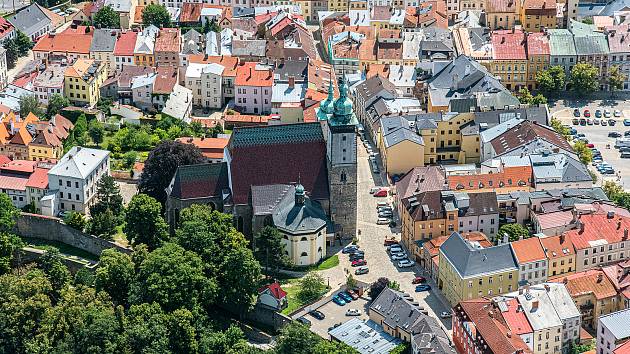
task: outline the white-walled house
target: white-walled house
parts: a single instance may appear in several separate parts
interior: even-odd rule
[[[242,113],[251,114],[269,114],[273,105],[271,104],[272,98],[273,74],[271,69],[267,66],[256,63],[249,62],[238,67],[235,82],[235,105]]]
[[[185,80],[185,87],[193,91],[193,105],[207,108],[220,109],[222,106],[222,75],[225,68],[222,65],[214,63],[190,63],[186,69]]]

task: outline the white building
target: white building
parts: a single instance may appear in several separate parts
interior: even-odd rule
[[[222,77],[224,66],[214,63],[201,64],[197,63],[190,63],[186,69],[185,80],[185,86],[193,92],[193,105],[208,108],[220,109],[222,106]]]
[[[596,354],[618,354],[613,351],[630,339],[630,309],[626,309],[621,311],[616,312],[601,316],[598,321]]]
[[[6,49],[3,48],[5,47],[0,47],[0,89],[2,89],[7,86],[8,82],[8,76],[7,72],[8,70],[6,56]]]
[[[187,123],[191,123],[190,115],[192,108],[193,95],[191,90],[180,85],[176,84],[173,88],[173,92],[169,96],[162,111],[162,113],[181,120]]]
[[[64,90],[64,74],[67,67],[66,65],[56,64],[51,64],[46,67],[46,69],[37,76],[33,82],[33,91],[40,103],[47,105],[53,94],[59,94],[63,96]]]
[[[48,173],[48,184],[50,190],[56,190],[56,210],[63,211],[76,211],[84,213],[89,213],[89,207],[95,203],[96,185],[99,179],[105,175],[109,175],[110,169],[109,151],[79,147],[75,146],[68,152],[61,159]]]
[[[152,109],[152,102],[153,104],[152,96],[154,84],[158,74],[153,73],[135,77],[132,80],[131,86],[133,101],[136,107],[146,110]]]

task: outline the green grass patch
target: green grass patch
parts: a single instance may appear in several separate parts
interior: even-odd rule
[[[57,241],[45,240],[32,238],[22,237],[23,242],[28,246],[33,248],[47,251],[52,248],[56,248],[62,253],[68,255],[82,258],[93,261],[98,261],[99,257],[80,249],[64,243]]]
[[[333,255],[325,260],[317,266],[317,270],[325,270],[330,269],[339,265],[339,259],[338,255]]]
[[[281,312],[286,315],[287,315],[293,312],[299,308],[304,304],[299,300],[298,294],[301,289],[300,280],[299,278],[295,279],[291,279],[281,282],[283,283],[282,288],[287,292],[288,306]]]

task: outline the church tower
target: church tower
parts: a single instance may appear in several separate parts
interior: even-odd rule
[[[358,122],[354,113],[352,101],[347,95],[345,74],[338,82],[340,97],[332,103],[332,82],[329,91],[329,99],[323,102],[324,106],[318,116],[320,120],[324,120],[324,130],[327,142],[327,161],[330,196],[330,210],[331,218],[335,226],[336,235],[346,238],[355,238],[357,228],[357,149],[356,126]]]

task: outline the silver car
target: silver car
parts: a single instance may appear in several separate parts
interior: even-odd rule
[[[402,268],[406,268],[414,266],[415,263],[414,262],[407,259],[405,259],[398,262],[398,267]]]
[[[407,259],[407,255],[403,253],[397,253],[392,255],[391,259],[394,261],[404,260]]]

